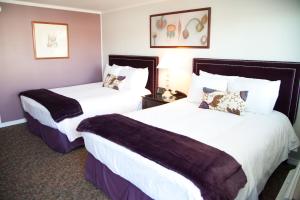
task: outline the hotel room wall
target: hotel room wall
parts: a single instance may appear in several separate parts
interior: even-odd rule
[[[240,1],[230,0],[223,1],[217,0],[206,1],[202,0],[168,0],[154,4],[103,13],[102,17],[103,43],[103,63],[106,64],[108,54],[158,55],[162,60],[165,55],[171,55],[182,65],[173,71],[170,76],[170,84],[171,88],[177,89],[187,92],[190,80],[192,69],[192,58],[196,57],[209,58],[241,59],[258,60],[287,61],[291,61],[300,62],[300,0],[281,1],[277,0],[273,1],[269,0],[264,1],[256,0],[251,1],[243,0]],[[150,48],[149,40],[149,15],[154,14],[189,9],[201,8],[204,7],[212,7],[211,26],[211,47],[208,49],[164,49]],[[300,120],[299,116],[294,126],[300,138]],[[160,73],[159,85],[164,86],[164,73]],[[300,159],[300,153],[297,157]]]
[[[100,15],[80,12],[67,11],[10,4],[6,3],[0,3],[2,10],[0,13],[0,92],[0,113],[2,122],[17,120],[23,118],[18,93],[23,90],[39,88],[53,88],[95,82],[101,80],[101,48],[100,25]],[[42,59],[38,60],[34,59],[31,21],[41,21],[67,23],[69,27],[69,59]]]

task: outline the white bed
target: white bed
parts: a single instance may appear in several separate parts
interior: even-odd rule
[[[198,108],[198,105],[189,102],[185,99],[169,104],[127,114],[127,116],[139,121],[180,134],[187,136],[217,148],[226,152],[238,161],[241,165],[247,177],[247,184],[239,193],[237,199],[257,199],[265,184],[271,174],[281,162],[287,159],[289,152],[299,146],[299,142],[289,120],[286,116],[279,112],[275,111],[268,115],[254,114],[248,113],[243,116],[238,116],[226,113]],[[153,199],[202,199],[199,189],[190,181],[181,175],[141,156],[125,148],[94,134],[84,132],[83,135],[85,146],[89,153],[102,163],[106,165],[111,171],[127,180],[136,186]]]
[[[107,114],[114,113],[124,113],[139,110],[141,109],[142,100],[142,96],[151,93],[150,91],[146,89],[140,92],[126,91],[120,91],[105,87],[102,87],[102,82],[97,82],[99,83],[95,83],[66,87],[61,88],[49,89],[54,92],[76,100],[80,103],[83,111],[83,114],[79,116],[65,119],[59,122],[55,122],[51,116],[49,111],[42,105],[36,101],[30,98],[21,95],[21,100],[22,106],[25,112],[29,113],[33,118],[38,120],[42,124],[55,129],[58,129],[59,131],[67,136],[69,141],[72,142],[81,136],[80,132],[76,131],[77,126],[83,119],[97,115]]]
[[[83,114],[72,118],[67,118],[59,122],[55,122],[46,108],[35,100],[24,96],[20,96],[22,106],[25,113],[29,130],[40,137],[48,146],[54,150],[62,153],[66,153],[84,144],[80,133],[76,129],[81,120],[91,116],[113,113],[122,113],[134,111],[141,109],[142,100],[142,96],[149,94],[154,92],[157,86],[158,80],[158,73],[157,69],[158,61],[158,57],[154,56],[141,56],[119,55],[109,55],[109,66],[106,67],[104,73],[104,83],[109,73],[116,77],[120,76],[126,77],[124,81],[114,89],[110,88],[111,84],[110,80],[104,84],[101,82],[67,87],[52,89],[50,90],[54,92],[73,99],[77,100],[82,108]]]
[[[268,79],[262,80],[263,85],[257,85],[246,90],[251,93],[255,110],[250,110],[246,101],[246,109],[241,116],[213,110],[199,108],[201,100],[200,93],[205,85],[200,81],[191,84],[192,92],[190,90],[188,98],[153,108],[127,114],[126,116],[150,125],[155,126],[179,134],[184,135],[212,146],[232,156],[242,167],[248,180],[245,187],[239,191],[236,199],[258,199],[258,196],[263,189],[268,179],[281,162],[288,158],[288,153],[299,146],[299,140],[296,135],[291,124],[295,122],[299,96],[299,63],[231,60],[197,58],[193,59],[193,71],[197,76],[201,70],[218,75],[211,77],[214,83],[209,88],[217,89],[215,85],[220,85],[230,92],[230,86],[239,85],[241,79],[254,83],[261,81],[257,79]],[[144,157],[117,144],[91,133],[83,132],[84,143],[89,153],[86,168],[86,178],[93,183],[96,187],[100,188],[111,197],[117,197],[119,182],[128,181],[124,189],[126,194],[117,198],[127,199],[129,194],[134,199],[135,195],[145,197],[145,199],[202,199],[200,190],[189,180],[181,175],[162,166]],[[271,91],[264,84],[272,86],[275,82],[278,88]],[[191,101],[190,94],[196,94],[195,98],[200,102]],[[268,112],[260,113],[262,108],[269,108]],[[105,175],[106,167],[112,172]],[[226,79],[225,83],[217,79]],[[271,101],[265,102],[265,97]],[[240,87],[239,92],[245,90]],[[106,181],[111,177],[111,182]],[[130,194],[134,189],[135,193]],[[238,75],[240,78],[235,79]]]

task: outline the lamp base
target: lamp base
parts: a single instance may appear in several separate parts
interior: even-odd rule
[[[162,95],[163,100],[166,101],[170,102],[175,100],[175,95],[174,97],[170,89],[168,90],[166,90]]]

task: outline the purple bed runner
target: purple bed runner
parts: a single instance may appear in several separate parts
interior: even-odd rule
[[[240,189],[243,188],[247,181],[247,179],[239,163],[234,158],[222,151],[188,137],[155,127],[143,123],[118,114],[110,114],[89,118],[82,121],[77,128],[78,131],[87,131],[98,135],[127,148],[155,162],[184,176],[193,182],[201,191],[202,197],[207,200],[226,199],[234,199],[237,195]]]
[[[78,116],[82,114],[83,114],[83,112],[79,102],[74,99],[61,95],[46,89],[34,89],[36,90],[31,90],[25,91],[20,93],[19,96],[24,96],[32,99],[43,105],[43,106],[47,108],[51,115],[54,121],[59,122],[67,118],[70,118]]]

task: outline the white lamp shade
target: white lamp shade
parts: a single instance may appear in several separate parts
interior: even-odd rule
[[[159,69],[170,69],[171,68],[169,64],[165,62],[160,62],[157,67]]]
[[[173,68],[174,64],[175,64],[174,61],[174,56],[172,54],[169,54],[165,55],[161,58],[158,66],[157,67],[157,68],[162,69],[169,69]]]

